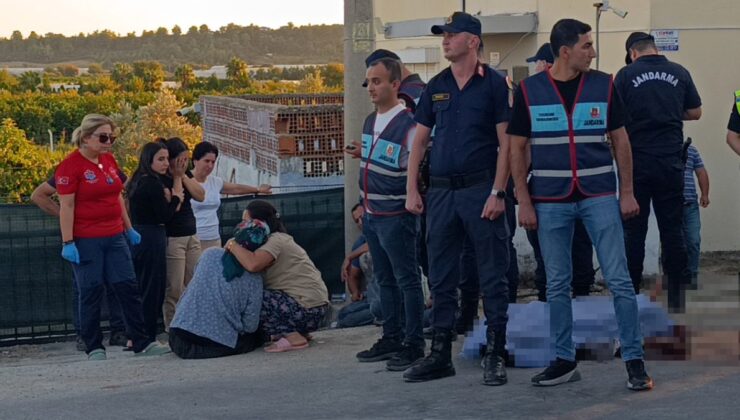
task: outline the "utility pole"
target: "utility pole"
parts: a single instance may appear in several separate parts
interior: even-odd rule
[[[344,0],[344,140],[346,145],[352,141],[360,139],[365,117],[373,110],[366,89],[362,87],[366,72],[364,59],[375,49],[375,35],[373,24],[374,17],[372,0]],[[351,216],[349,210],[358,200],[359,196],[358,178],[359,174],[359,160],[352,158],[345,154],[344,165],[345,251],[348,252],[359,233]]]

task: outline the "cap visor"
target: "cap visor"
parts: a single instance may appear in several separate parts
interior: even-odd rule
[[[453,33],[459,33],[463,31],[461,30],[453,27],[449,25],[433,25],[431,28],[431,32],[436,35],[440,35],[444,33],[444,32]]]
[[[530,57],[525,60],[526,62],[530,63],[538,61],[538,60],[537,56],[532,56],[534,57]]]

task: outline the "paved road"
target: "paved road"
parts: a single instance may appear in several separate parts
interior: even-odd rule
[[[354,354],[372,344],[378,331],[374,326],[348,330],[331,330],[317,333],[315,342],[307,350],[283,354],[267,354],[259,350],[249,354],[202,361],[182,361],[173,355],[141,359],[113,349],[107,362],[89,362],[68,343],[13,349],[0,357],[0,419],[144,419],[315,418],[553,418],[601,418],[622,420],[628,418],[730,418],[740,411],[740,367],[736,364],[708,365],[692,362],[649,362],[648,367],[657,387],[651,392],[636,393],[627,390],[624,366],[619,360],[581,363],[582,381],[553,388],[536,388],[529,385],[530,378],[538,369],[509,369],[509,385],[501,387],[485,387],[479,384],[481,373],[477,361],[456,359],[457,376],[427,383],[409,384],[402,381],[400,373],[385,372],[382,363],[362,364],[355,361]]]

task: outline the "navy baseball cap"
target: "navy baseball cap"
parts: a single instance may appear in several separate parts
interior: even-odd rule
[[[634,32],[629,35],[626,41],[625,46],[627,54],[626,53],[625,63],[629,65],[632,63],[630,53],[630,49],[635,43],[648,40],[654,42],[655,38],[651,35],[647,33],[643,32]]]
[[[535,55],[526,59],[527,63],[536,62],[542,60],[553,65],[554,61],[554,56],[551,47],[551,43],[544,43],[538,50]]]
[[[440,35],[445,32],[452,33],[468,32],[479,37],[481,36],[481,23],[479,19],[465,12],[454,12],[450,17],[446,18],[444,25],[433,25],[431,28],[431,32],[436,35]]]
[[[374,62],[380,59],[385,58],[391,58],[396,60],[400,60],[400,57],[392,51],[384,49],[377,49],[370,54],[365,60],[366,68],[371,66],[370,65]]]
[[[377,49],[367,56],[365,60],[366,68],[369,68],[371,64],[383,58],[389,58],[401,61],[400,60],[400,57],[392,51],[384,49]],[[366,88],[368,84],[367,79],[362,83],[362,87]]]

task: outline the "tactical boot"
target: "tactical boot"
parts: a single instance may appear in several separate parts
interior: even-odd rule
[[[431,351],[429,355],[412,366],[404,372],[404,379],[408,382],[422,382],[446,377],[455,375],[455,370],[451,360],[451,341],[455,331],[447,330],[435,330],[432,340]]]
[[[498,386],[507,383],[507,377],[504,358],[504,341],[501,337],[502,333],[497,335],[494,331],[489,329],[487,332],[487,344],[482,364],[483,370],[483,385]]]

